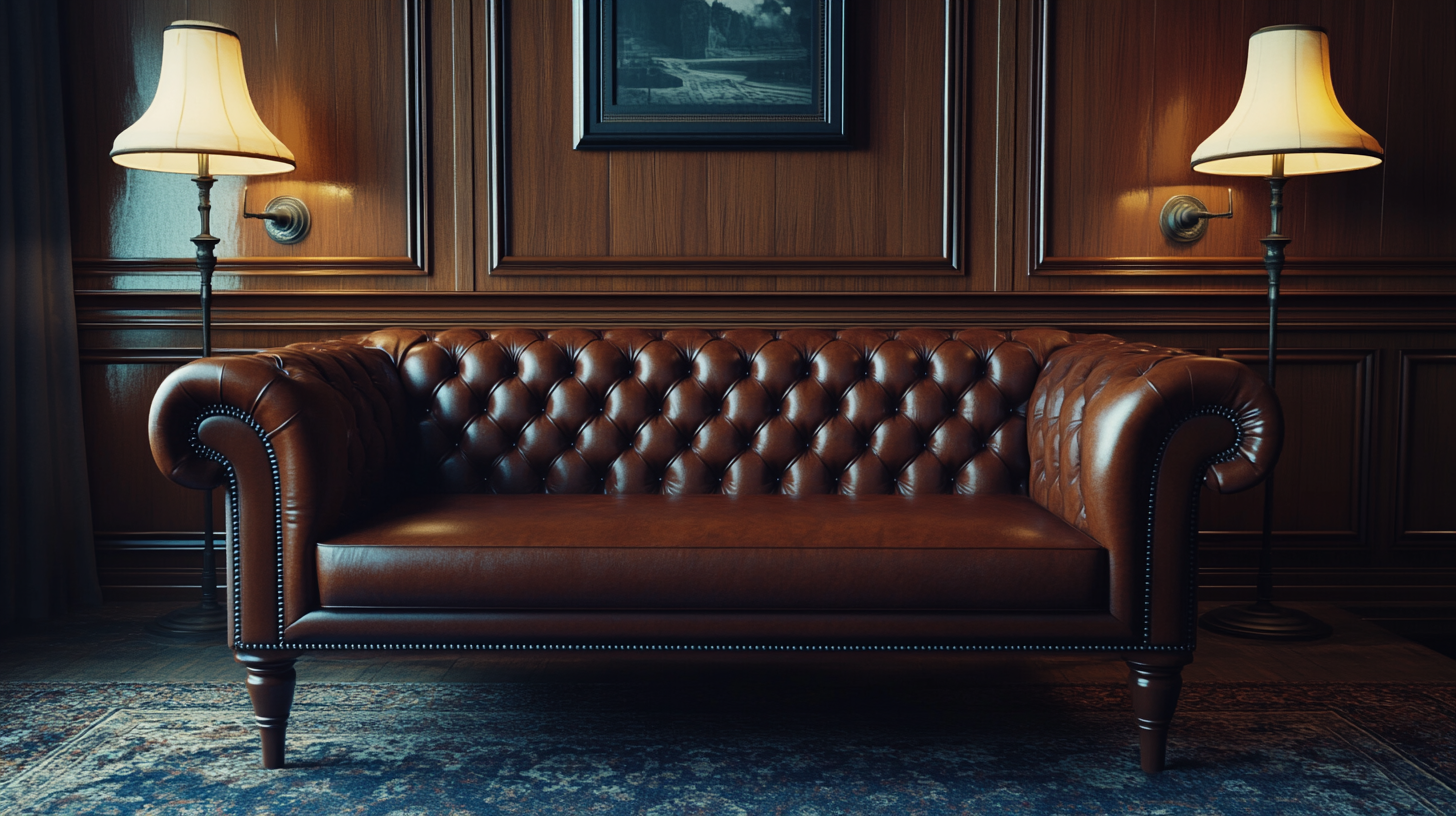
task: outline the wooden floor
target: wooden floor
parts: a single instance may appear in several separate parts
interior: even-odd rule
[[[297,665],[300,682],[628,682],[705,679],[857,685],[901,681],[979,685],[1125,682],[1127,670],[1116,657],[897,653],[697,653],[529,652],[525,653],[342,653],[305,656]],[[173,643],[146,633],[143,624],[177,604],[115,603],[0,638],[0,681],[242,682],[244,672],[222,644]],[[1345,610],[1317,604],[1293,604],[1334,625],[1336,636],[1321,642],[1280,645],[1235,639],[1202,632],[1195,660],[1183,673],[1187,682],[1456,682],[1456,661],[1400,637]]]

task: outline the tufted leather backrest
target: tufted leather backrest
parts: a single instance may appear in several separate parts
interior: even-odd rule
[[[782,494],[988,493],[1024,492],[1029,470],[1025,413],[1040,371],[1050,353],[1075,341],[1071,334],[1047,329],[1006,332],[985,329],[892,331],[637,329],[536,331],[511,327],[499,330],[453,329],[436,333],[391,328],[358,339],[389,354],[397,365],[417,437],[418,475],[429,488],[445,492],[552,493]]]

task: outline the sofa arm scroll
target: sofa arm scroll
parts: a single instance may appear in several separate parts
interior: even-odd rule
[[[1113,613],[1132,620],[1142,602],[1158,607],[1153,581],[1168,582],[1166,566],[1176,563],[1182,576],[1191,575],[1187,552],[1200,481],[1225,494],[1242,490],[1263,480],[1274,467],[1282,441],[1282,412],[1273,390],[1242,363],[1101,336],[1086,337],[1049,355],[1028,407],[1029,491],[1032,498],[1104,545],[1111,555]],[[1178,591],[1179,600],[1148,611],[1148,617],[1185,618],[1191,590]],[[1166,641],[1189,623],[1162,625]],[[1159,591],[1171,599],[1173,592],[1164,585]]]
[[[313,570],[313,543],[366,507],[370,499],[397,481],[403,466],[406,412],[403,391],[387,354],[347,341],[297,345],[246,356],[206,358],[184,365],[165,380],[152,401],[149,432],[154,460],[165,475],[183,486],[201,489],[223,486],[232,477],[235,558],[229,563],[229,585],[243,587],[230,612],[242,611],[231,632],[235,643],[275,643],[282,627],[316,606],[317,590]]]

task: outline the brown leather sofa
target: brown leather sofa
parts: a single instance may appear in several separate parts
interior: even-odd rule
[[[246,670],[267,767],[280,767],[298,655],[310,650],[725,649],[1111,652],[1127,660],[1145,771],[1162,769],[1169,722],[1195,641],[1196,515],[1200,484],[1228,493],[1255,484],[1274,466],[1283,433],[1279,404],[1266,384],[1238,362],[1058,330],[559,330],[398,330],[187,364],[166,380],[151,405],[151,446],[161,471],[189,488],[228,487],[228,639]]]

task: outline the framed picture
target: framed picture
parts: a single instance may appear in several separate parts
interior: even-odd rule
[[[734,149],[848,146],[844,115],[844,0],[575,0],[575,148],[580,149]]]

